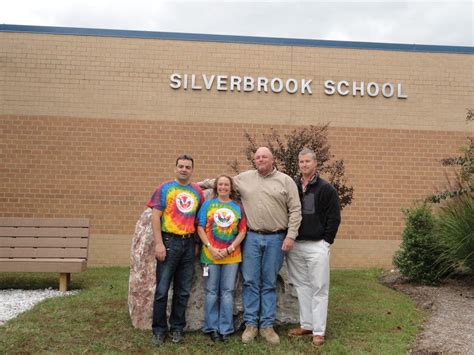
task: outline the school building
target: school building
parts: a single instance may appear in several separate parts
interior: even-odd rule
[[[344,160],[348,184],[354,187],[354,202],[343,210],[343,221],[332,251],[332,266],[341,268],[390,267],[393,254],[399,245],[404,224],[402,210],[446,185],[445,168],[439,163],[442,158],[456,155],[473,132],[473,126],[465,121],[467,109],[474,108],[473,47],[391,44],[112,30],[8,25],[0,25],[0,217],[87,217],[91,223],[89,266],[128,265],[135,224],[156,186],[164,180],[173,178],[175,158],[182,153],[193,154],[196,163],[194,181],[232,171],[228,163],[236,159],[246,167],[244,130],[259,137],[273,128],[283,135],[297,128],[330,123],[329,140],[334,158]]]

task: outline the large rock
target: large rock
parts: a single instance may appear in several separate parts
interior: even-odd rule
[[[142,214],[136,224],[134,237],[132,241],[130,264],[129,291],[128,300],[129,310],[133,326],[140,329],[151,329],[151,312],[153,305],[154,292],[156,283],[156,260],[154,254],[154,242],[151,224],[151,215],[152,209],[147,208]]]
[[[154,243],[151,225],[151,209],[146,208],[137,222],[131,249],[131,258],[128,302],[131,319],[134,327],[140,329],[151,329],[152,310],[156,279],[155,271],[156,267],[156,261],[154,255]],[[295,291],[288,281],[287,267],[285,262],[278,278],[277,295],[278,295],[276,324],[298,323],[298,304]],[[202,270],[197,257],[192,289],[187,311],[187,330],[197,330],[201,329],[204,316],[204,292]],[[243,310],[241,298],[242,282],[239,274],[236,287],[234,309],[234,321],[236,329],[240,328],[243,322]],[[172,289],[168,298],[172,299]],[[168,307],[168,315],[170,310],[170,301]]]

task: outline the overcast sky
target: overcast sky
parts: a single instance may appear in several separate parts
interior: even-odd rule
[[[194,33],[243,35],[247,36],[274,37],[375,42],[464,46],[473,46],[473,0],[453,0],[433,1],[423,0],[391,1],[376,0],[368,1],[344,1],[340,0],[324,1],[300,1],[296,0],[276,1],[233,1],[127,0],[1,0],[0,5],[0,24],[7,24],[99,28]]]

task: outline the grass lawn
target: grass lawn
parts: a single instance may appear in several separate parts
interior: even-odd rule
[[[259,338],[254,344],[243,345],[240,340],[241,332],[233,335],[230,342],[215,344],[207,337],[198,332],[187,333],[183,344],[175,345],[168,342],[159,349],[160,353],[201,354],[219,353],[232,354],[307,354],[311,353],[352,354],[405,354],[413,340],[424,317],[423,312],[417,309],[407,296],[380,285],[377,281],[380,270],[356,271],[333,270],[331,276],[330,306],[328,322],[327,343],[319,350],[311,345],[311,337],[299,338],[290,338],[285,335],[290,326],[276,327],[282,342],[278,347],[271,347]],[[0,354],[23,353],[149,353],[158,350],[151,345],[151,331],[141,331],[133,328],[129,319],[127,302],[128,268],[92,268],[85,272],[73,275],[73,289],[81,289],[80,293],[72,296],[48,299],[0,327]],[[14,288],[33,289],[52,287],[57,288],[57,274],[15,273],[0,273],[0,289]]]

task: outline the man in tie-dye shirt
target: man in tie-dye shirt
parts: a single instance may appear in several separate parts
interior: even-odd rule
[[[198,185],[190,182],[194,166],[194,162],[191,156],[187,155],[177,157],[175,170],[176,176],[175,180],[164,182],[156,190],[147,205],[152,208],[152,226],[155,245],[155,255],[157,260],[156,275],[156,287],[153,311],[152,329],[153,333],[153,342],[157,347],[163,344],[168,333],[168,321],[166,312],[169,288],[173,280],[173,300],[169,322],[170,326],[169,330],[172,342],[179,343],[183,340],[183,332],[186,322],[185,313],[192,285],[194,262],[195,241],[194,236],[196,215],[204,200],[203,192]]]

